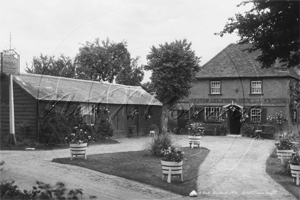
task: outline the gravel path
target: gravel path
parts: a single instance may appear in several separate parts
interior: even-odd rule
[[[202,140],[201,146],[210,149],[210,153],[202,165],[200,166],[198,178],[198,199],[295,199],[293,196],[270,178],[265,171],[265,162],[274,147],[274,141],[270,140],[254,140],[247,138],[242,138],[209,136],[205,136]],[[1,160],[5,161],[4,168],[1,172],[0,180],[15,180],[16,184],[22,189],[31,189],[37,180],[47,183],[54,184],[59,181],[65,183],[68,188],[82,188],[86,199],[92,195],[96,196],[100,199],[191,199],[188,197],[182,197],[164,190],[125,179],[105,174],[74,166],[64,165],[51,162],[53,158],[67,157],[70,156],[68,149],[59,150],[39,151],[0,151]],[[150,140],[150,138],[121,138],[119,144],[100,145],[96,146],[90,146],[88,150],[88,154],[142,150]],[[188,146],[187,136],[180,136],[174,135],[173,139],[176,144],[183,146]]]

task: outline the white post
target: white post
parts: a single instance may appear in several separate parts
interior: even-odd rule
[[[15,129],[15,124],[14,109],[13,88],[13,76],[11,73],[9,77],[10,77],[9,92],[9,107],[10,123],[10,133],[13,139],[14,144],[16,144]]]

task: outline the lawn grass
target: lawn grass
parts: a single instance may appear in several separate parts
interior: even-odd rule
[[[183,182],[180,182],[179,178],[176,177],[172,178],[172,183],[167,183],[167,181],[162,180],[162,175],[160,158],[150,155],[144,151],[135,151],[127,152],[111,153],[88,155],[86,160],[84,160],[80,157],[71,161],[70,157],[57,159],[53,159],[53,162],[57,162],[63,164],[69,164],[87,168],[107,174],[113,175],[144,183],[176,193],[182,195],[187,196],[193,190],[197,190],[197,180],[199,167],[206,157],[209,152],[209,150],[205,148],[192,148],[186,147],[181,149],[185,152],[183,167]]]
[[[293,182],[292,177],[285,172],[285,167],[281,165],[280,161],[281,160],[277,158],[276,149],[275,149],[269,157],[266,162],[266,171],[272,179],[278,183],[288,191],[292,194],[298,199],[300,199],[300,186],[295,186],[297,185]]]

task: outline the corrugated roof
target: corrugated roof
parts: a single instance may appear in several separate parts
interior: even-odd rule
[[[79,102],[101,103],[116,104],[143,105],[162,105],[158,100],[144,90],[139,86],[128,86],[124,85],[91,81],[78,79],[74,79],[61,77],[44,75],[34,74],[21,74],[14,76],[14,81],[23,88],[31,95],[35,98],[39,100],[57,100]]]
[[[238,44],[230,44],[224,49],[205,64],[197,74],[196,77],[200,79],[203,78],[214,78],[251,77],[285,77],[289,76],[300,80],[300,77],[297,73],[293,68],[282,70],[274,69],[274,67],[270,68],[261,68],[262,65],[259,62],[255,60],[260,53],[259,51],[249,53],[243,50],[250,46],[246,44],[242,45]]]

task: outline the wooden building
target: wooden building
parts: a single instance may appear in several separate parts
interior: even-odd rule
[[[109,111],[109,121],[114,131],[114,136],[125,137],[130,126],[136,126],[135,135],[149,134],[148,128],[152,123],[159,127],[160,125],[161,103],[139,86],[127,86],[123,85],[60,77],[34,74],[15,74],[13,78],[14,111],[15,117],[16,136],[21,138],[22,134],[19,124],[28,125],[29,131],[28,137],[38,140],[42,134],[40,121],[44,115],[54,109],[59,107],[66,112],[70,112],[69,108],[75,106],[86,124],[93,124],[95,120],[96,114],[95,108],[103,108]],[[1,136],[2,138],[9,133],[9,76],[2,73],[1,80]]]
[[[277,63],[269,68],[261,68],[262,65],[254,59],[260,54],[259,51],[249,53],[244,50],[249,46],[245,45],[230,44],[205,64],[196,75],[197,80],[193,85],[190,96],[177,105],[183,111],[179,118],[178,123],[179,127],[184,129],[188,119],[195,121],[201,122],[207,125],[213,125],[218,126],[222,124],[226,126],[227,129],[230,134],[240,135],[241,124],[262,125],[271,125],[278,129],[288,130],[292,129],[296,130],[299,120],[298,100],[293,95],[293,90],[298,87],[300,78],[297,72],[293,68],[288,69],[283,67]],[[275,120],[276,114],[281,114],[284,119],[281,124]],[[226,115],[222,116],[223,110],[227,111]],[[271,124],[270,118],[274,118]]]

